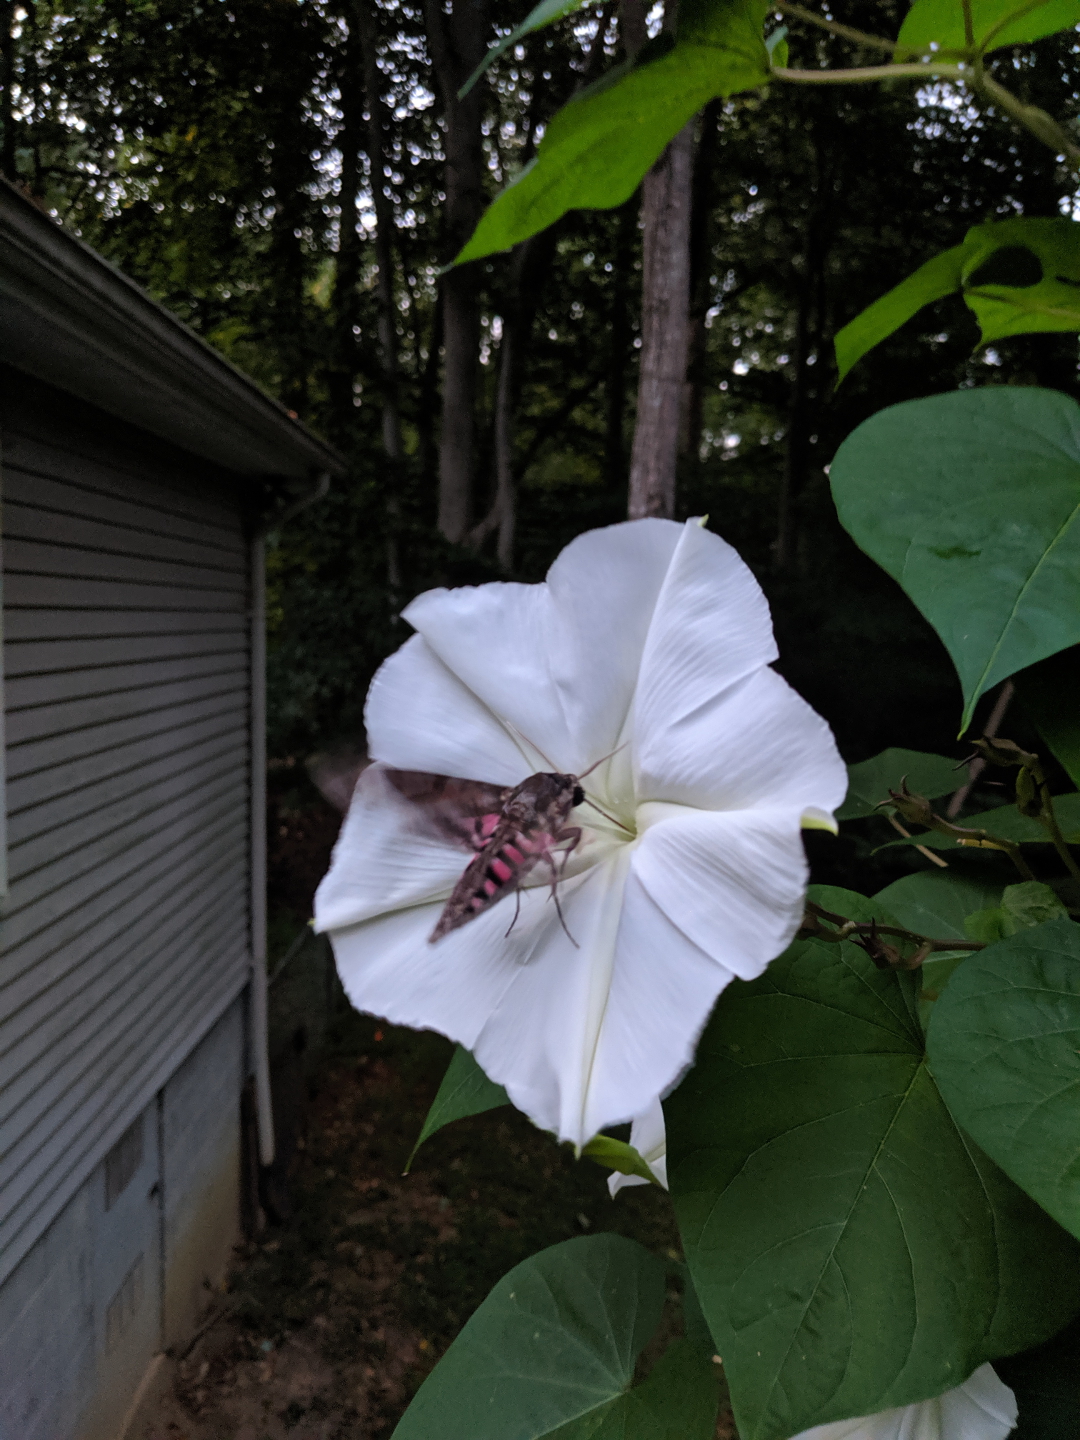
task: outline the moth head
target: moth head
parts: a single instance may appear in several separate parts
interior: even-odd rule
[[[575,807],[582,805],[585,799],[585,792],[583,788],[580,784],[575,784],[572,795],[572,806]]]

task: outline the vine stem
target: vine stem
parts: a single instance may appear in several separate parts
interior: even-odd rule
[[[985,71],[980,61],[974,67],[963,62],[943,63],[931,60],[874,66],[808,70],[774,67],[771,73],[777,79],[791,83],[824,84],[866,83],[895,78],[950,80],[965,86],[995,106],[1055,152],[1066,157],[1075,169],[1080,169],[1080,146],[1059,123],[1043,110],[1025,104]],[[781,8],[791,10],[787,0],[783,0]]]
[[[836,70],[822,69],[806,70],[774,67],[771,73],[777,79],[795,83],[822,83],[827,84],[862,83],[895,78],[954,79],[962,84],[970,78],[970,72],[962,63],[942,63],[928,61],[860,67],[853,67]]]

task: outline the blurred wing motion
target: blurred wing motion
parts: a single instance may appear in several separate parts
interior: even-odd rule
[[[425,772],[398,770],[387,768],[383,774],[393,789],[409,803],[417,829],[457,844],[473,852],[482,850],[498,825],[512,788]]]

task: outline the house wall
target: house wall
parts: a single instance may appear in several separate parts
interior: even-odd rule
[[[242,1080],[244,1002],[237,999],[108,1152],[0,1288],[0,1440],[117,1440],[130,1401],[155,1355],[168,1345],[183,1347],[226,1272],[239,1234],[239,1098]]]
[[[234,1236],[243,1034],[238,998],[249,976],[249,577],[240,498],[229,475],[23,376],[0,369],[0,452],[9,893],[0,922],[0,1334],[16,1338],[31,1295],[51,1310],[53,1337],[30,1361],[49,1367],[49,1384],[25,1392],[40,1413],[54,1416],[40,1435],[65,1440],[84,1424],[93,1395],[123,1396],[137,1381],[147,1357],[190,1324],[205,1275],[220,1270]],[[108,1207],[104,1187],[136,1168]],[[13,1418],[5,1395],[16,1440],[40,1433]],[[199,1250],[203,1223],[214,1253]],[[8,1373],[0,1339],[0,1375]]]

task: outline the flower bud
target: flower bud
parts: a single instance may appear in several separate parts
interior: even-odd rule
[[[900,790],[889,790],[890,800],[881,804],[891,804],[902,817],[909,822],[929,828],[933,826],[935,818],[929,799],[909,790],[905,777],[901,781]]]
[[[985,761],[998,767],[1025,767],[1032,769],[1038,766],[1039,759],[1038,755],[1025,751],[1014,742],[1007,739],[985,737],[973,742],[976,749]]]

